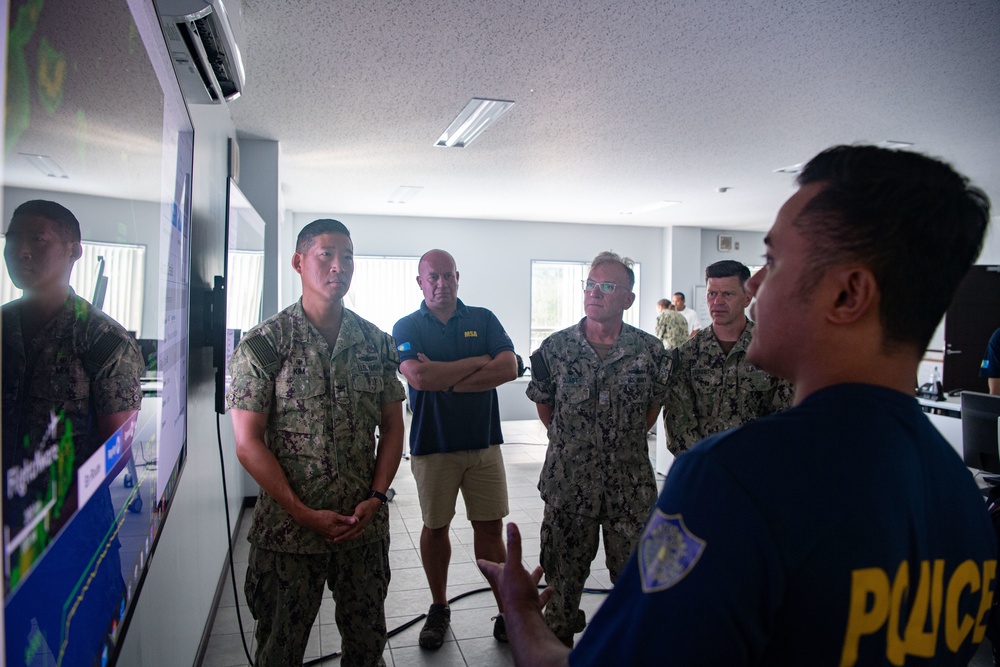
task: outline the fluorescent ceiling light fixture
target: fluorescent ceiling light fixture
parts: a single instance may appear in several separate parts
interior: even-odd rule
[[[68,176],[57,162],[52,157],[36,154],[18,153],[43,174],[49,177],[67,179]]]
[[[637,208],[627,211],[622,211],[621,215],[629,215],[645,213],[664,208],[681,204],[681,201],[667,200],[659,200]]]
[[[912,147],[914,144],[911,142],[900,141],[890,140],[886,140],[878,143],[876,146],[884,148],[893,149],[904,149]]]
[[[404,204],[410,201],[422,191],[423,187],[421,186],[399,186],[393,193],[388,200],[388,203],[397,204]]]
[[[779,168],[774,170],[774,173],[779,173],[796,174],[800,173],[805,163],[799,163],[797,164],[786,167]]]
[[[438,147],[449,147],[462,148],[466,146],[509,109],[514,105],[513,101],[478,98],[473,98],[458,115],[441,136],[434,145]]]

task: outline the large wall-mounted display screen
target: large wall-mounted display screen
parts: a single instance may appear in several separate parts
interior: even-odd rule
[[[8,17],[2,239],[5,263],[0,280],[2,311],[2,374],[4,635],[6,665],[114,665],[185,461],[193,129],[179,90],[152,2],[133,0],[82,3],[71,0],[11,0]],[[79,222],[80,240],[75,240],[62,210]]]

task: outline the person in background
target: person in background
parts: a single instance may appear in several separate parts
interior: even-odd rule
[[[562,643],[572,647],[575,633],[584,630],[586,620],[579,601],[602,535],[610,579],[617,580],[638,540],[646,516],[656,497],[656,488],[646,435],[655,422],[666,394],[666,353],[660,340],[623,322],[623,314],[634,302],[632,261],[605,251],[594,258],[584,286],[585,316],[579,323],[549,336],[531,357],[532,378],[527,391],[548,431],[548,447],[538,486],[545,504],[541,530],[541,560],[553,593],[545,612],[546,622]]]
[[[744,285],[750,277],[749,268],[734,260],[722,260],[706,268],[706,295],[712,323],[675,350],[670,371],[670,392],[664,407],[664,420],[668,449],[677,457],[705,437],[789,407],[792,400],[792,389],[789,383],[759,368],[747,359],[747,351],[753,338],[754,323],[746,317],[745,310],[752,300]]]
[[[571,654],[546,626],[540,608],[550,597],[537,591],[541,570],[530,573],[522,566],[520,536],[515,524],[509,524],[506,563],[479,562],[486,576],[498,585],[505,603],[514,662],[519,665],[699,665],[966,665],[982,640],[996,585],[997,539],[982,495],[962,461],[922,412],[913,394],[913,381],[924,350],[963,277],[978,254],[989,219],[988,197],[946,164],[918,154],[869,146],[838,146],[810,159],[798,177],[799,190],[782,206],[767,236],[765,266],[748,282],[757,328],[748,354],[752,362],[794,383],[796,407],[711,437],[675,461],[626,570]]]
[[[386,494],[401,459],[404,425],[401,406],[405,393],[396,376],[399,362],[393,338],[344,307],[343,300],[351,285],[354,270],[353,245],[349,230],[339,221],[321,218],[306,225],[298,235],[292,266],[301,277],[302,299],[251,329],[239,343],[229,363],[232,379],[228,397],[239,461],[261,487],[248,538],[251,544],[245,587],[246,601],[257,623],[255,666],[280,667],[302,664],[306,644],[327,585],[336,605],[335,619],[342,638],[341,665],[384,665],[383,654],[387,639],[384,605],[389,583],[389,521]]]
[[[701,328],[700,318],[696,310],[686,306],[686,298],[683,292],[675,292],[673,296],[673,303],[677,312],[684,316],[688,323],[689,335],[693,337]]]
[[[655,332],[657,337],[661,340],[665,349],[672,350],[688,339],[688,325],[687,320],[681,313],[677,312],[672,303],[666,299],[660,299],[657,303],[658,313]]]
[[[994,395],[1000,395],[1000,327],[993,332],[988,343],[981,366],[979,376],[987,379],[988,387],[988,393]]]
[[[453,256],[437,248],[424,254],[419,261],[417,282],[425,296],[419,310],[397,321],[393,333],[400,347],[401,371],[407,380],[413,417],[410,430],[411,467],[416,481],[423,522],[420,543],[421,557],[433,600],[418,639],[422,648],[434,650],[441,647],[450,624],[450,610],[446,591],[451,552],[449,533],[460,489],[473,530],[476,558],[503,559],[502,520],[509,512],[505,470],[500,445],[503,441],[496,387],[517,377],[517,361],[511,340],[495,315],[486,308],[467,306],[458,298],[459,274]],[[498,614],[494,618],[494,639],[505,643],[507,639],[502,608],[498,599]]]

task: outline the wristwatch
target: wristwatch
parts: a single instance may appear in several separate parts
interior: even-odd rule
[[[389,499],[386,495],[380,492],[375,490],[371,490],[369,497],[369,499],[373,498],[377,498],[380,502],[382,506],[385,506]]]

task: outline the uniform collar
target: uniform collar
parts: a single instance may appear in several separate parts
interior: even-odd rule
[[[617,339],[612,343],[607,355],[601,363],[606,363],[615,361],[624,356],[626,349],[631,349],[634,345],[634,341],[635,333],[632,327],[623,321],[621,331]],[[578,325],[572,328],[572,331],[582,344],[596,357],[597,355],[586,338],[585,331],[585,326],[586,316],[579,321]]]
[[[468,307],[463,303],[461,299],[457,299],[456,309],[448,321],[457,317],[469,317],[470,313]],[[428,317],[440,322],[427,306],[425,300],[422,300],[419,311],[424,317]]]
[[[68,296],[61,308],[53,318],[41,328],[38,334],[38,338],[59,338],[72,335],[72,325],[75,319],[86,319],[90,304],[76,294],[70,286]],[[4,338],[10,337],[12,344],[24,349],[24,343],[21,330],[21,309],[20,299],[7,305],[4,309],[3,318]]]
[[[755,325],[752,320],[747,319],[747,324],[743,331],[731,350],[729,354],[739,351],[745,351],[750,345],[752,338],[752,331]],[[714,332],[714,327],[710,325],[703,329],[706,343],[714,343],[722,348]]]
[[[329,346],[322,334],[314,327],[305,315],[301,297],[293,307],[291,312],[292,332],[293,339],[316,345],[324,345]],[[344,306],[341,326],[333,352],[334,356],[341,351],[365,341],[360,324],[359,317]]]

